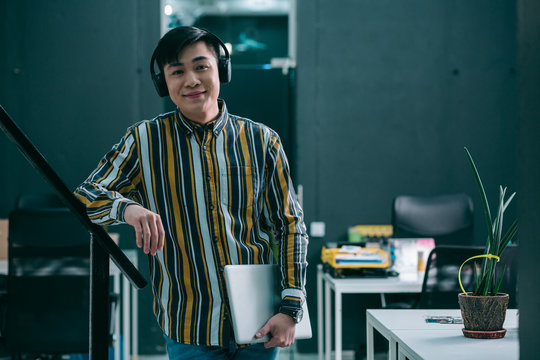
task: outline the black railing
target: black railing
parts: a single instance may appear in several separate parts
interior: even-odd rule
[[[29,162],[44,178],[53,188],[65,204],[75,215],[90,233],[91,268],[90,289],[90,314],[89,351],[91,360],[102,360],[108,358],[108,339],[109,333],[108,329],[109,283],[109,259],[111,259],[136,288],[144,288],[148,283],[101,226],[92,223],[86,213],[85,206],[76,198],[38,150],[0,105],[0,126],[5,133],[16,145]]]

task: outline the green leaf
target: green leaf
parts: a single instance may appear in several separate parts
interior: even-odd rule
[[[482,263],[480,278],[483,279],[489,271],[489,269],[491,262],[487,257],[484,257]],[[485,254],[490,254],[492,251],[492,245],[488,238],[484,251]],[[483,287],[486,284],[482,284]]]
[[[501,245],[498,252],[497,256],[501,256],[504,250],[514,237],[516,235],[518,227],[518,222],[519,221],[515,220],[508,229],[505,235],[501,241]]]
[[[478,291],[480,295],[486,295],[489,288],[490,278],[490,268],[489,263],[488,263],[485,270],[483,268],[480,277],[480,283],[478,287]]]
[[[477,264],[478,263],[474,262],[474,266],[473,270],[475,282],[474,292],[472,293],[477,294],[478,292],[478,288],[479,286],[478,281]]]
[[[490,254],[500,257],[507,246],[517,234],[518,224],[517,220],[513,222],[503,236],[504,222],[504,214],[517,193],[513,192],[506,200],[507,188],[499,185],[499,199],[496,209],[495,218],[492,218],[491,211],[485,189],[476,166],[468,149],[465,147],[469,163],[473,171],[474,177],[480,193],[483,207],[485,220],[487,225],[488,234],[484,251],[485,255]],[[496,259],[492,259],[484,258],[480,269],[474,268],[475,284],[475,294],[483,296],[490,294],[497,294],[499,290],[506,267],[500,277],[497,276],[497,263]]]
[[[490,259],[489,258],[488,263],[486,270],[482,272],[480,276],[481,280],[479,287],[479,294],[483,296],[487,296],[490,291],[490,290],[493,286],[493,280],[496,263],[496,259]]]
[[[504,212],[508,206],[513,199],[516,194],[516,192],[514,192],[508,199],[505,203],[504,206]]]
[[[476,182],[479,189],[482,201],[487,227],[489,229],[493,229],[493,227],[490,209],[487,197],[485,192],[484,187],[477,169],[473,159],[470,153],[465,146],[465,150],[471,167],[473,171]],[[489,236],[491,241],[492,236],[492,232],[488,231]]]
[[[506,188],[503,189],[501,185],[500,187],[499,204],[496,218],[493,225],[494,226],[493,233],[493,240],[492,249],[495,253],[499,253],[500,240],[501,240],[503,224],[504,212],[504,199],[506,191]]]
[[[503,279],[505,271],[507,267],[506,264],[504,267],[501,275],[496,286],[493,291],[494,295],[497,295],[499,291],[499,289]]]

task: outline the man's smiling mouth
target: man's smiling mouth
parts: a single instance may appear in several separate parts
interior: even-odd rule
[[[206,92],[204,91],[194,91],[196,92],[192,92],[182,95],[185,97],[189,99],[193,99],[197,98],[201,96]]]

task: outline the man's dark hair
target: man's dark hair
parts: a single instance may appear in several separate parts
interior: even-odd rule
[[[167,32],[160,40],[155,50],[156,56],[156,62],[161,72],[163,72],[164,65],[177,61],[179,55],[184,48],[196,42],[201,41],[205,42],[215,52],[216,60],[219,60],[220,46],[215,36],[206,30],[195,27],[186,27],[177,27]]]

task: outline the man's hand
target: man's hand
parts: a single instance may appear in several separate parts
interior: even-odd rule
[[[164,234],[165,234],[161,219],[159,215],[150,211],[139,205],[131,204],[126,207],[124,214],[124,220],[130,225],[134,227],[136,235],[136,241],[137,247],[141,248],[144,240],[144,253],[155,255],[158,250],[160,251],[163,249],[164,241]]]
[[[278,313],[268,320],[268,322],[255,334],[256,338],[261,338],[268,333],[272,334],[270,340],[264,344],[264,348],[277,347],[287,347],[293,344],[294,342],[295,327],[296,325],[293,320],[289,315]]]

